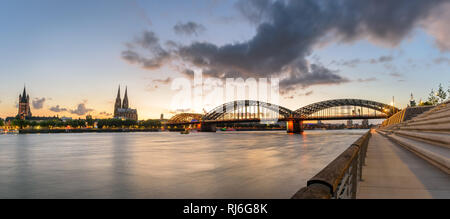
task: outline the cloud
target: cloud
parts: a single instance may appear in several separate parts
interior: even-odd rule
[[[169,84],[172,80],[172,78],[170,77],[167,78],[163,80],[164,79],[156,79],[152,81],[153,83],[158,84],[165,84],[165,85]]]
[[[38,109],[42,109],[44,104],[46,100],[46,98],[42,97],[44,98],[35,98],[32,100],[32,104],[33,108]]]
[[[432,61],[436,64],[440,64],[445,63],[450,65],[450,58],[444,57],[440,57],[435,59]]]
[[[184,35],[191,36],[193,35],[198,36],[200,33],[205,31],[206,29],[203,25],[190,21],[191,22],[184,23],[178,22],[173,28],[175,33],[179,35]]]
[[[297,96],[309,96],[313,94],[313,93],[312,89],[311,91],[306,91],[308,92],[298,94]],[[294,99],[294,95],[289,95],[291,96],[286,96],[283,98],[288,99]]]
[[[130,63],[135,64],[140,64],[143,68],[150,69],[156,69],[162,67],[162,65],[169,61],[170,61],[170,55],[168,51],[167,51],[160,45],[159,40],[154,32],[145,31],[142,35],[136,38],[133,43],[128,43],[128,49],[122,52],[122,58]],[[136,45],[148,51],[150,55],[144,56],[133,50]]]
[[[112,113],[109,113],[105,111],[101,112],[98,114],[105,116],[112,116]]]
[[[310,71],[307,72],[303,71],[299,73],[291,73],[289,77],[284,79],[280,81],[280,87],[284,87],[286,91],[287,90],[291,90],[295,89],[298,85],[302,88],[306,88],[313,85],[337,84],[348,82],[351,81],[340,76],[334,71],[328,69],[322,66],[314,64],[310,64]]]
[[[72,114],[81,115],[79,116],[84,115],[89,112],[93,111],[95,110],[91,109],[86,108],[86,107],[85,103],[82,103],[78,104],[77,108],[73,110],[70,110],[70,113]]]
[[[343,61],[336,64],[349,67],[353,67],[351,68],[355,67],[363,62],[362,60],[358,59],[351,59],[353,60]]]
[[[361,83],[368,82],[372,82],[378,80],[374,77],[369,78],[363,79],[359,78],[357,81]]]
[[[304,93],[304,96],[309,96],[313,94],[313,91],[311,91]]]
[[[241,14],[242,15],[249,21],[254,24],[259,24],[268,18],[270,8],[271,0],[248,0],[244,1],[238,1],[235,5],[235,6]]]
[[[48,109],[53,112],[60,112],[69,111],[65,108],[60,108],[60,106],[58,105],[51,107]]]
[[[382,63],[389,62],[393,61],[393,57],[391,56],[380,56],[379,58],[375,59],[371,59],[370,62],[372,64]]]
[[[397,46],[422,21],[426,20],[434,9],[441,6],[446,0],[393,0],[337,0],[333,1],[323,0],[278,0],[274,1],[242,0],[235,5],[243,14],[246,19],[256,24],[256,34],[248,40],[221,45],[205,42],[194,42],[188,45],[179,45],[175,43],[171,49],[164,49],[153,32],[145,32],[133,45],[145,49],[151,55],[136,52],[135,48],[130,48],[122,53],[122,57],[130,62],[139,64],[145,68],[153,69],[175,60],[203,70],[204,76],[209,76],[223,78],[231,76],[250,77],[288,77],[281,79],[280,90],[287,89],[304,88],[310,86],[324,84],[341,84],[350,80],[317,63],[310,64],[306,58],[311,55],[314,49],[323,44],[324,39],[330,42],[349,43],[357,40],[366,39],[374,43],[390,46]],[[394,59],[390,56],[383,56],[370,61],[374,63],[389,63]]]
[[[353,68],[360,64],[368,63],[372,64],[387,63],[391,62],[395,59],[391,56],[380,56],[380,57],[367,60],[362,60],[358,58],[349,60],[333,61],[332,63],[340,66],[344,66]]]
[[[394,72],[389,74],[389,75],[393,77],[402,77],[403,75],[399,73]]]
[[[436,7],[433,11],[432,15],[427,18],[424,22],[425,29],[435,38],[435,43],[438,48],[442,51],[450,51],[450,30],[448,22],[450,19],[450,1],[449,3],[444,4],[440,7]]]

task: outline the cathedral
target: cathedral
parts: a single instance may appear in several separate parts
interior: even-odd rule
[[[24,86],[23,94],[19,96],[18,115],[16,116],[22,119],[31,118],[32,116],[30,108],[30,99],[26,92],[26,88]]]
[[[126,88],[124,97],[123,102],[121,101],[120,92],[120,86],[119,86],[114,108],[114,118],[126,119],[133,120],[138,120],[137,110],[129,108],[129,103],[127,93],[127,88]]]

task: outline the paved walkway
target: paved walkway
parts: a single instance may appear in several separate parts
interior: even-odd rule
[[[362,199],[366,198],[381,199],[389,199],[404,198],[408,199],[419,198],[450,198],[450,176],[408,150],[392,142],[385,137],[373,131],[368,147],[366,162],[366,166],[363,167],[363,181],[358,184],[357,198]]]

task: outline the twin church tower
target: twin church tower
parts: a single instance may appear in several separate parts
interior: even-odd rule
[[[120,86],[119,86],[117,95],[114,107],[114,118],[126,119],[133,120],[138,120],[137,110],[129,108],[129,103],[127,93],[127,88],[126,88],[124,97],[123,102],[121,101],[120,92]]]

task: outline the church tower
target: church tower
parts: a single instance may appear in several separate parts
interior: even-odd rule
[[[118,109],[122,108],[122,105],[120,95],[120,86],[119,84],[118,93],[115,101],[114,110],[114,117],[118,117]]]
[[[129,103],[127,93],[127,86],[125,92],[125,93],[123,101],[122,108],[127,109],[129,108]]]
[[[27,96],[25,85],[24,88],[22,95],[19,95],[19,103],[18,116],[22,119],[28,118],[32,116],[30,108],[29,99],[30,99],[28,94]]]
[[[118,92],[115,103],[114,110],[114,118],[119,119],[135,120],[137,121],[138,120],[137,109],[130,109],[129,107],[129,103],[127,91],[127,86],[126,88],[123,100],[123,102],[121,101],[120,94],[120,85],[118,91]]]

